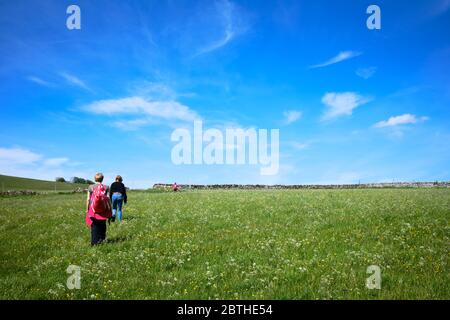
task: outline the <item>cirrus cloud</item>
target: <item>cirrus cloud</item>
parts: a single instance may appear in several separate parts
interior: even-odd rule
[[[285,119],[286,124],[290,124],[295,122],[301,118],[302,116],[302,112],[300,111],[294,110],[291,110],[283,112],[283,115]]]
[[[429,118],[425,116],[421,117],[417,117],[416,115],[408,114],[404,114],[402,115],[390,117],[388,120],[377,122],[373,127],[376,128],[394,127],[396,126],[408,124],[414,124],[422,122],[429,120]]]
[[[356,75],[366,80],[373,76],[375,73],[377,69],[376,67],[368,67],[366,68],[359,68],[355,71]]]
[[[60,157],[62,158],[50,158],[43,161],[44,165],[52,167],[55,167],[60,166],[69,162],[69,159],[65,157]]]
[[[348,116],[352,115],[354,109],[358,107],[371,101],[373,98],[362,96],[354,92],[343,92],[341,93],[331,92],[325,94],[322,98],[322,103],[327,107],[321,119],[323,121],[328,121],[343,116]]]
[[[334,57],[322,63],[310,66],[311,69],[320,68],[335,64],[358,56],[362,54],[361,52],[353,51],[344,51],[339,53]]]
[[[38,77],[34,76],[28,76],[26,79],[39,85],[46,87],[52,87],[55,85],[51,83]]]
[[[132,114],[137,115],[143,115],[168,120],[192,121],[200,119],[199,115],[188,107],[176,101],[157,101],[151,100],[138,96],[124,98],[101,100],[90,103],[81,107],[82,110],[95,114],[114,115]]]
[[[87,86],[85,82],[78,78],[78,77],[71,74],[65,72],[61,72],[60,75],[63,78],[70,84],[86,90],[90,92],[92,92],[92,89]]]
[[[213,19],[216,19],[215,23],[219,23],[222,27],[220,36],[206,45],[200,48],[192,57],[196,57],[219,49],[225,46],[239,35],[245,33],[248,28],[248,22],[246,16],[236,4],[228,0],[215,1],[215,9],[213,13]]]

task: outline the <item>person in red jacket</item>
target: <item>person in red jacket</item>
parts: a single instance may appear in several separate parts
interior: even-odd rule
[[[174,192],[179,191],[179,187],[176,182],[172,185],[172,189]]]
[[[95,184],[89,186],[87,194],[86,211],[86,223],[91,229],[91,244],[92,246],[100,244],[106,239],[106,221],[112,216],[110,199],[108,195],[109,191],[109,187],[102,184],[104,177],[102,173],[97,173],[94,178]]]

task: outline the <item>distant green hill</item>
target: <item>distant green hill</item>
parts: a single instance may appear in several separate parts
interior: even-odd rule
[[[44,191],[70,191],[79,188],[87,188],[88,185],[82,184],[76,184],[59,182],[40,180],[24,178],[0,175],[0,192],[11,190],[21,190]]]

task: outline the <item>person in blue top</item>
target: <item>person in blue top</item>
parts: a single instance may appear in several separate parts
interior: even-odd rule
[[[114,223],[116,216],[118,219],[119,223],[122,219],[122,207],[124,203],[126,204],[127,203],[127,199],[126,188],[122,181],[123,181],[122,177],[119,175],[117,175],[114,183],[112,183],[109,190],[110,192],[110,197],[112,201],[112,219],[111,219]]]

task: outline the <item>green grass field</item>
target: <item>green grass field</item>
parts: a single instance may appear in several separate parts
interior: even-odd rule
[[[90,247],[90,233],[84,222],[84,194],[47,195],[0,198],[0,299],[9,299],[274,299],[450,299],[449,264],[449,243],[450,189],[369,189],[365,190],[262,190],[195,191],[176,193],[130,192],[122,223],[109,226],[107,243],[97,247]],[[381,267],[382,284],[380,290],[366,289],[366,270],[371,264]],[[81,267],[81,290],[66,289],[67,267],[72,264]]]
[[[64,183],[62,182],[48,181],[24,178],[0,175],[0,192],[8,191],[27,190],[40,192],[69,191],[79,188],[87,188],[87,185],[81,184]]]

